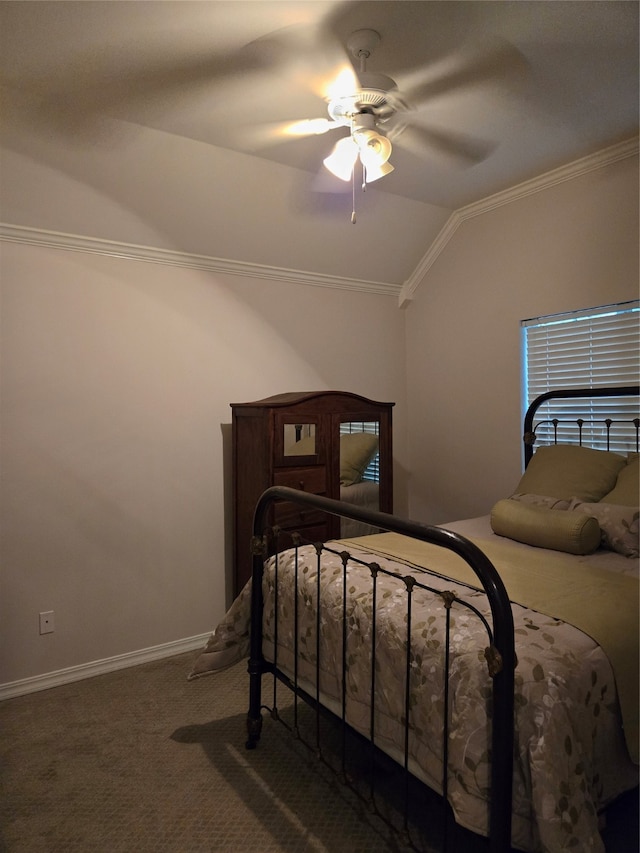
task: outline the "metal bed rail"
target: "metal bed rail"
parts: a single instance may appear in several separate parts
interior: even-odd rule
[[[442,528],[426,525],[285,487],[271,487],[263,493],[255,509],[252,544],[253,560],[250,658],[248,668],[250,679],[250,694],[247,718],[247,749],[255,748],[260,737],[262,724],[262,674],[274,671],[275,666],[264,659],[262,645],[263,590],[262,583],[267,544],[264,532],[270,505],[277,500],[286,500],[339,516],[365,522],[375,528],[400,534],[445,548],[457,554],[471,567],[486,595],[490,608],[492,626],[488,625],[494,666],[489,666],[492,679],[491,790],[489,813],[489,850],[493,853],[505,853],[511,849],[511,821],[513,768],[515,647],[513,618],[510,601],[503,583],[493,564],[476,545],[464,537]],[[444,744],[444,786],[446,794],[446,743]],[[294,676],[294,691],[305,698],[304,691],[298,690]]]

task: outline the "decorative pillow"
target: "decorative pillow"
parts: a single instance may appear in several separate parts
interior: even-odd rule
[[[601,542],[602,546],[629,557],[638,557],[640,553],[639,534],[639,528],[640,510],[638,506],[624,506],[602,502],[594,503],[586,503],[576,500],[571,502],[571,510],[591,517],[597,520],[601,531]]]
[[[517,501],[535,506],[542,506],[550,509],[563,510],[569,509],[570,501],[548,496],[529,494],[516,494],[511,495],[511,499]]]
[[[586,554],[595,551],[600,544],[600,528],[596,519],[578,512],[560,511],[543,507],[530,505],[510,499],[503,499],[496,503],[491,512],[491,524],[493,531],[497,534],[529,545],[577,554]]]
[[[603,503],[625,506],[637,506],[640,502],[640,454],[634,453],[629,455],[627,463],[619,472],[615,486],[612,490],[601,499]]]
[[[619,454],[573,445],[554,445],[539,448],[534,454],[515,491],[520,494],[548,495],[567,500],[578,497],[584,501],[597,502],[614,488],[619,473],[626,463],[625,458]]]
[[[370,433],[359,432],[340,436],[340,485],[352,485],[361,481],[364,471],[374,457],[378,449],[378,437]]]

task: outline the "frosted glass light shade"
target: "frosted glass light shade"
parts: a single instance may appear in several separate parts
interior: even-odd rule
[[[369,166],[365,165],[365,178],[367,183],[370,183],[383,177],[393,171],[394,167],[388,161],[380,164]]]
[[[353,169],[359,153],[358,147],[350,136],[342,138],[338,141],[330,155],[323,161],[325,166],[330,172],[343,181],[349,181],[352,175]]]
[[[366,131],[357,134],[356,140],[359,147],[361,160],[367,166],[371,166],[375,164],[382,164],[388,160],[392,152],[392,146],[390,141],[385,137],[373,131]]]

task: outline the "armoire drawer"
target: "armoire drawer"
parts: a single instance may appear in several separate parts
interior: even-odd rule
[[[292,468],[281,470],[275,470],[273,476],[273,484],[277,486],[282,486],[301,490],[314,494],[326,494],[326,469],[323,467],[307,467],[305,468]]]
[[[285,529],[294,530],[309,526],[317,526],[326,524],[327,515],[317,510],[313,510],[292,502],[279,501],[274,504],[274,523],[278,526]]]
[[[274,471],[274,485],[292,488],[314,494],[326,494],[326,472],[324,467],[307,467],[302,468],[279,470]],[[282,528],[293,529],[309,526],[318,526],[326,523],[326,515],[318,510],[313,510],[294,502],[278,501],[274,506],[274,522]]]

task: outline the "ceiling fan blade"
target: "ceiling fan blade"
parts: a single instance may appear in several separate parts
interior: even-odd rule
[[[487,50],[468,52],[464,55],[449,56],[426,70],[418,71],[398,78],[398,87],[401,93],[401,99],[411,109],[420,110],[428,100],[453,92],[458,89],[485,86],[491,84],[507,89],[519,86],[526,78],[528,63],[522,53],[513,45],[505,41]]]
[[[311,28],[292,25],[268,34],[232,50],[211,52],[201,52],[176,60],[154,51],[145,53],[143,45],[138,55],[132,55],[131,48],[110,48],[79,56],[62,67],[48,70],[48,74],[12,80],[9,72],[3,82],[14,103],[20,103],[24,114],[33,113],[33,120],[68,135],[96,135],[95,131],[105,116],[129,118],[133,111],[155,105],[161,108],[177,95],[191,96],[200,91],[207,92],[220,84],[257,81],[267,73],[298,74],[309,59],[313,37]]]
[[[356,92],[360,89],[360,84],[351,64],[344,62],[338,65],[330,77],[325,76],[311,81],[311,89],[318,95],[327,101],[340,97],[347,96]]]
[[[432,156],[434,151],[441,153],[461,164],[469,166],[479,163],[488,158],[497,147],[497,143],[478,139],[462,132],[443,131],[414,124],[406,124],[389,133],[389,137],[394,143],[404,147],[421,157],[427,157]]]
[[[244,73],[264,71],[271,63],[271,45],[257,46],[253,44],[246,49],[218,55],[193,58],[179,63],[167,64],[161,60],[146,63],[135,69],[122,71],[115,67],[111,57],[104,63],[79,64],[74,68],[68,68],[59,76],[47,81],[42,88],[50,106],[56,105],[64,111],[80,111],[87,114],[107,111],[123,103],[128,104],[141,102],[159,95],[165,96],[203,84],[211,85]]]
[[[199,84],[213,85],[231,75],[244,74],[264,69],[267,61],[264,54],[244,53],[225,56],[207,57],[170,67],[154,63],[122,73],[113,68],[111,62],[87,64],[84,68],[80,65],[49,76],[44,80],[32,79],[15,84],[11,81],[2,80],[3,97],[26,119],[43,130],[74,138],[78,141],[95,142],[106,133],[110,118],[127,118],[138,106],[147,107],[156,99],[161,101],[182,90],[190,92]]]
[[[253,150],[292,139],[324,134],[335,129],[344,128],[344,124],[332,121],[327,118],[317,118],[292,121],[275,122],[238,128],[236,136],[239,145],[248,150]]]

